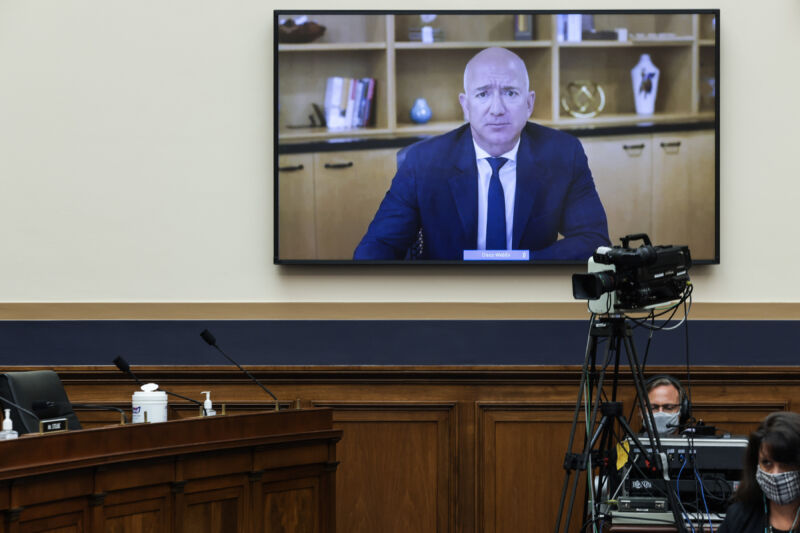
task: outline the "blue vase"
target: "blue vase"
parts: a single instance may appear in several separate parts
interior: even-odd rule
[[[428,122],[432,116],[431,110],[424,98],[417,98],[410,112],[410,117],[412,121],[418,124],[423,124]]]

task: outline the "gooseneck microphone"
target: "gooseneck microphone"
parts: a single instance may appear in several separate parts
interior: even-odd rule
[[[129,365],[127,361],[121,356],[117,356],[113,361],[116,367],[124,373],[132,377],[136,382],[136,383],[141,385],[140,379],[134,374]]]
[[[32,402],[32,408],[35,414],[40,418],[47,418],[63,416],[63,413],[71,412],[75,408],[99,410],[114,411],[119,413],[123,424],[127,424],[128,420],[124,410],[118,407],[96,404],[88,404],[64,402],[59,402],[47,400],[36,400]]]
[[[9,399],[3,396],[0,396],[0,401],[12,407],[17,409],[20,413],[24,413],[35,419],[37,424],[42,420],[38,415],[31,411],[15,403]]]
[[[119,356],[112,360],[116,367],[121,371],[130,376],[135,380],[137,384],[142,385],[141,381],[130,368],[130,366],[126,360],[123,357]],[[159,389],[165,393],[185,400],[198,405],[203,411],[204,416],[208,415],[202,402],[193,399],[167,390],[162,388]]]
[[[279,412],[279,401],[277,397],[258,380],[245,369],[237,362],[225,353],[217,344],[215,338],[207,328],[200,333],[201,338],[208,344],[218,351],[229,361],[235,365],[247,376],[275,400],[275,410]]]

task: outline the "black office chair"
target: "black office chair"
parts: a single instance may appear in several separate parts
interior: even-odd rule
[[[71,430],[82,428],[57,374],[49,369],[40,371],[11,372],[0,375],[0,396],[13,402],[36,415],[35,417],[28,413],[22,412],[14,406],[2,401],[3,406],[10,409],[14,428],[19,434],[39,432],[39,421],[43,419],[67,418],[67,428]]]

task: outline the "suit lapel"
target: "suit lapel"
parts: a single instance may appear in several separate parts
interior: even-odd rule
[[[542,165],[542,156],[537,154],[535,141],[527,132],[527,127],[522,131],[521,140],[517,156],[517,173],[514,212],[512,243],[512,249],[519,249],[525,227],[530,217],[537,199],[537,193],[545,179],[547,171],[546,167]]]
[[[464,249],[477,249],[478,176],[475,151],[472,141],[471,133],[468,128],[455,147],[458,154],[453,172],[448,179],[449,186],[455,202],[464,235]]]

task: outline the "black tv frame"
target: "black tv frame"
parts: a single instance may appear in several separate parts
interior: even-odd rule
[[[677,128],[671,124],[649,124],[645,129],[640,125],[597,127],[569,131],[578,137],[599,136],[648,132],[688,131],[706,129],[713,123],[715,134],[714,149],[715,183],[714,257],[709,259],[693,259],[693,265],[720,265],[720,81],[720,8],[710,9],[571,9],[493,10],[327,10],[282,9],[273,11],[273,250],[273,263],[277,265],[296,265],[385,266],[412,265],[416,267],[447,265],[452,266],[482,268],[515,266],[519,268],[586,265],[586,261],[570,260],[492,261],[436,260],[357,260],[317,259],[285,259],[279,257],[279,197],[278,160],[279,153],[299,153],[287,145],[285,152],[281,149],[279,138],[279,64],[278,29],[280,19],[288,15],[388,15],[416,15],[430,13],[441,15],[514,15],[521,14],[544,15],[569,14],[625,14],[636,15],[655,14],[674,15],[681,14],[714,15],[716,20],[714,32],[715,81],[714,121],[682,123]],[[321,142],[303,144],[305,153],[312,144],[314,151],[325,151],[337,149],[336,143]],[[365,139],[364,144],[354,149],[368,149],[381,147],[382,141],[376,138],[373,143]],[[421,138],[407,137],[405,144],[411,144]],[[653,242],[653,244],[682,244]],[[612,246],[620,244],[612,240]]]

